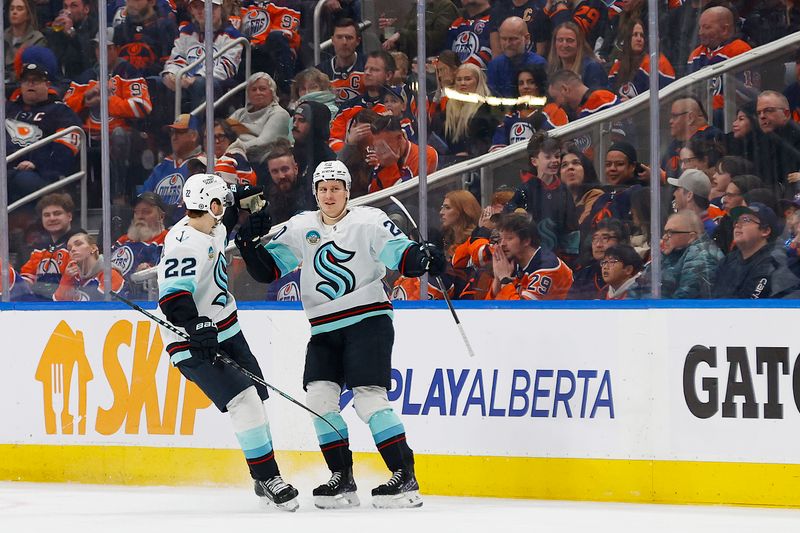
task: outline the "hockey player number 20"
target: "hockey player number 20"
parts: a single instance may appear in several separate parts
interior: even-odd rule
[[[164,273],[165,278],[175,277],[179,276],[178,268],[179,264],[181,265],[180,276],[192,276],[196,274],[196,259],[192,257],[187,257],[180,261],[174,258],[167,259],[165,263],[166,268]]]

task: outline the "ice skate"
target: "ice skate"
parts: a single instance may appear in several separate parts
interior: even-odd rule
[[[408,468],[402,468],[394,471],[392,477],[384,484],[380,485],[372,490],[373,502],[373,506],[377,508],[412,508],[422,506],[423,501],[419,492],[419,486],[416,480],[413,467]]]
[[[326,483],[319,486],[313,490],[314,503],[317,508],[324,509],[333,509],[359,506],[360,502],[356,492],[357,488],[353,477],[352,468],[341,471],[333,472],[330,480]]]
[[[254,485],[255,494],[280,509],[285,511],[294,512],[299,506],[297,499],[299,493],[292,485],[288,484],[282,479],[280,475],[276,475],[268,480],[255,480]]]

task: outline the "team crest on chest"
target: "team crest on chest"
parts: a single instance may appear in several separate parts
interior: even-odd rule
[[[316,285],[316,290],[331,300],[333,300],[351,292],[355,289],[356,281],[354,273],[344,265],[355,256],[355,252],[343,249],[338,246],[332,241],[326,243],[317,250],[313,260],[313,266],[318,276],[323,280]]]
[[[208,256],[209,260],[212,260],[214,258],[214,254],[213,247],[209,246],[208,252]]]

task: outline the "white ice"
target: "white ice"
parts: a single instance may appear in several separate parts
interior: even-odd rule
[[[300,509],[294,514],[263,506],[248,488],[191,487],[135,487],[68,484],[0,483],[0,533],[40,532],[61,533],[111,532],[160,533],[258,533],[322,532],[337,531],[359,533],[407,532],[505,533],[510,531],[619,533],[738,532],[798,533],[800,529],[800,510],[712,506],[681,506],[445,497],[425,496],[422,509],[379,510],[369,507],[369,490],[359,490],[362,507],[347,510],[323,511],[313,508],[309,487],[301,486]]]

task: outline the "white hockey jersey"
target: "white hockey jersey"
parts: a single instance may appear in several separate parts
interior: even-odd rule
[[[236,315],[237,309],[235,299],[228,291],[227,263],[224,252],[227,241],[225,225],[219,224],[213,229],[211,234],[202,233],[188,225],[189,217],[184,217],[166,235],[161,259],[158,265],[159,302],[164,303],[170,298],[189,293],[194,300],[199,316],[206,316],[212,319],[217,326],[219,343],[229,339],[241,330]],[[189,357],[188,344],[176,334],[164,330],[164,336],[169,339],[167,349],[173,364]]]
[[[320,211],[303,212],[291,218],[283,229],[265,246],[284,276],[301,264],[301,298],[304,309],[311,324],[311,335],[334,330],[356,323],[365,318],[383,314],[392,316],[392,306],[382,284],[386,267],[397,270],[407,249],[414,243],[379,209],[361,206],[350,208],[349,213],[333,226],[322,224]]]

